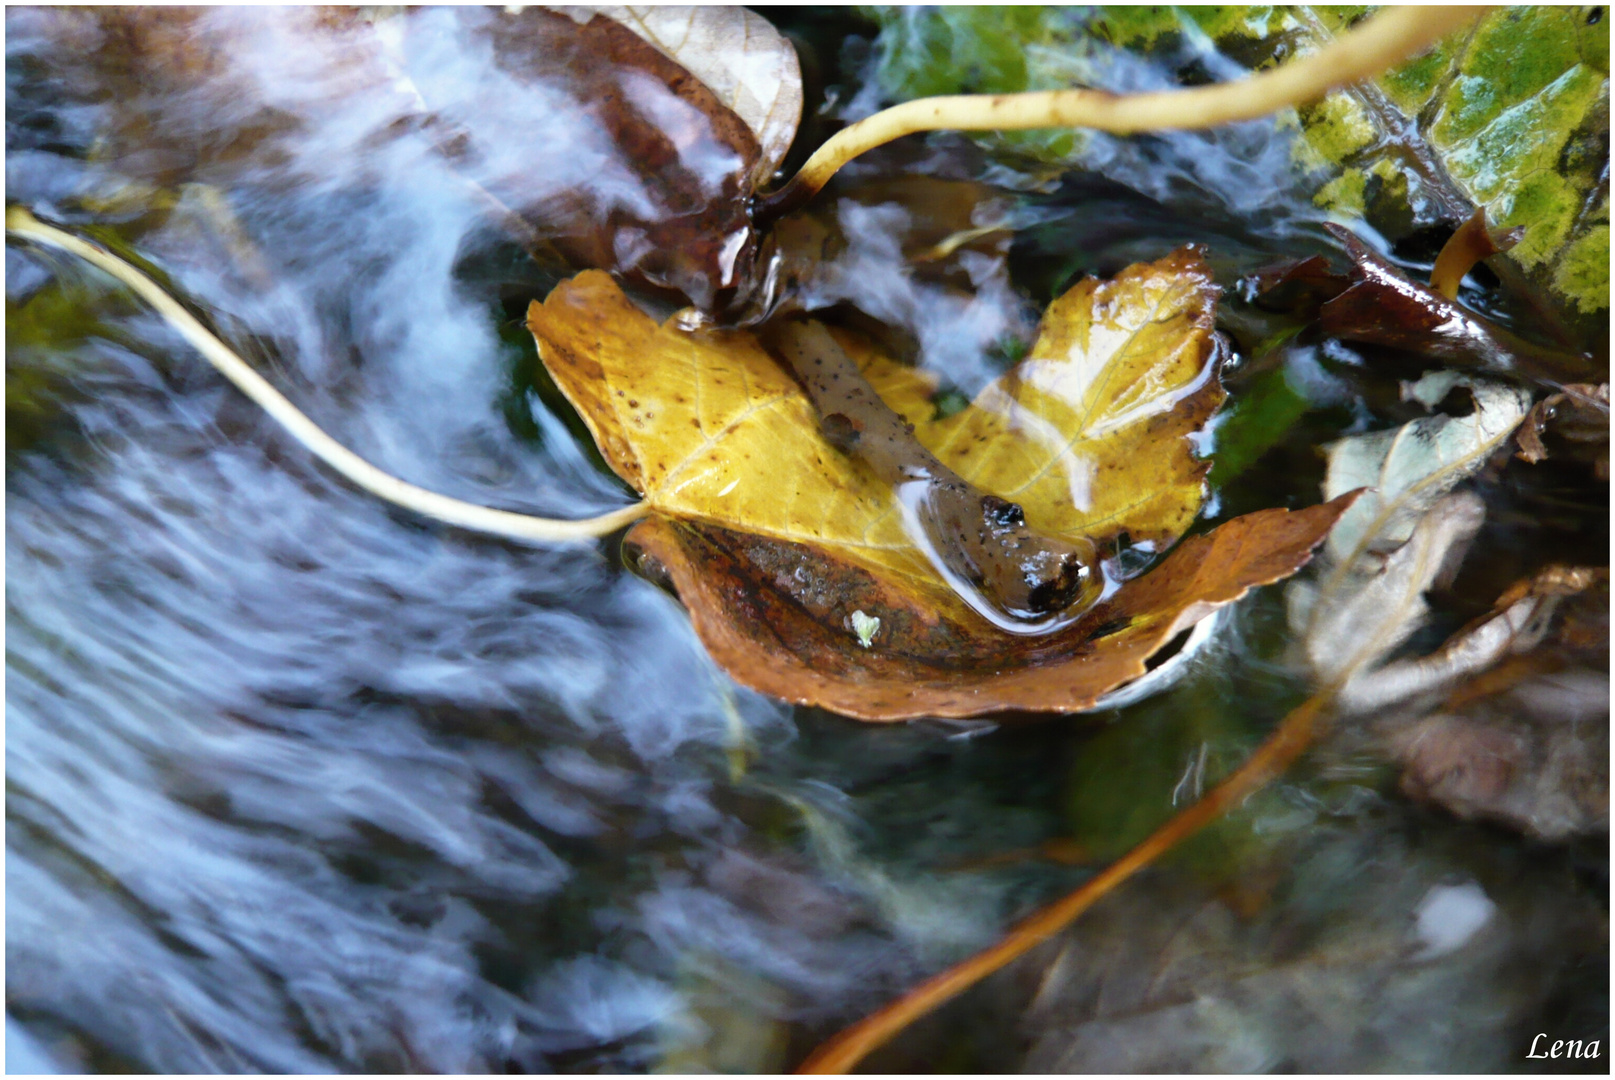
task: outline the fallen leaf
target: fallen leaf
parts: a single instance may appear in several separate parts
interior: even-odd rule
[[[1346,229],[1327,223],[1325,227],[1341,242],[1351,263],[1346,273],[1336,273],[1322,257],[1315,256],[1259,270],[1242,280],[1242,293],[1263,307],[1317,323],[1320,332],[1343,340],[1373,344],[1467,368],[1505,374],[1519,374],[1556,382],[1587,377],[1594,365],[1590,356],[1526,339],[1446,294],[1436,285],[1417,282]],[[1447,255],[1452,248],[1465,246],[1464,232],[1491,238],[1474,224],[1484,212],[1479,211],[1450,241],[1442,257],[1462,265],[1464,254]],[[1449,279],[1456,266],[1445,272]]]
[[[1423,596],[1484,522],[1484,504],[1470,492],[1459,492],[1440,500],[1421,517],[1405,542],[1376,565],[1372,555],[1365,554],[1354,570],[1343,572],[1339,563],[1323,567],[1321,588],[1311,582],[1293,582],[1289,595],[1292,625],[1301,635],[1309,665],[1320,681],[1340,684],[1337,696],[1342,710],[1351,711],[1383,703],[1374,690],[1375,665],[1422,626],[1429,612]]]
[[[1376,683],[1376,665],[1424,624],[1427,610],[1422,594],[1455,566],[1484,519],[1485,506],[1472,492],[1446,493],[1479,470],[1524,419],[1530,398],[1526,391],[1438,371],[1405,388],[1406,397],[1432,407],[1458,386],[1468,387],[1475,400],[1474,412],[1462,417],[1439,415],[1419,419],[1392,430],[1348,437],[1330,445],[1324,496],[1369,488],[1332,529],[1318,573],[1310,580],[1293,582],[1288,589],[1290,622],[1318,679],[1337,684],[1342,709],[1366,709],[1382,702],[1398,683],[1391,675]],[[1409,693],[1418,681],[1413,672],[1404,672]],[[1432,660],[1426,677],[1444,669],[1439,661]],[[1445,671],[1474,670],[1454,661]]]
[[[1241,516],[1207,534],[1186,539],[1150,572],[1121,586],[1112,596],[1060,631],[1040,637],[1015,636],[998,630],[956,600],[934,594],[922,598],[815,545],[790,543],[698,523],[652,517],[633,528],[624,543],[664,570],[688,610],[697,633],[713,659],[743,685],[798,704],[817,705],[860,720],[887,721],[921,717],[967,717],[999,712],[1075,712],[1092,706],[1107,690],[1146,673],[1148,659],[1182,631],[1257,586],[1280,580],[1305,564],[1318,540],[1349,503],[1349,498],[1295,512],[1269,510]],[[880,635],[867,650],[860,647],[849,617],[854,609],[881,620]]]
[[[865,719],[972,715],[1008,709],[1068,711],[1085,707],[1116,684],[1144,673],[1146,659],[1180,631],[1250,588],[1293,573],[1350,500],[1291,514],[1278,510],[1247,516],[1185,543],[1151,573],[1116,587],[1112,595],[1056,633],[1030,637],[995,627],[950,590],[910,538],[893,488],[825,441],[808,397],[748,332],[659,326],[632,305],[607,275],[590,272],[566,282],[529,310],[529,324],[549,372],[583,417],[609,465],[665,517],[642,522],[627,542],[667,572],[712,655],[742,682],[786,699],[819,704]],[[925,377],[886,358],[849,333],[836,338],[888,404],[914,426],[918,440],[968,481],[1023,506],[1027,523],[1047,533],[1095,540],[1104,549],[1159,555],[1178,539],[1198,514],[1208,462],[1195,457],[1191,440],[1222,400],[1212,322],[1217,291],[1197,251],[1183,249],[1155,263],[1131,267],[1111,282],[1084,280],[1051,306],[1028,358],[959,414],[937,418]],[[879,620],[879,633],[863,648],[853,613]]]
[[[1490,613],[1459,632],[1430,657],[1388,665],[1384,672],[1403,698],[1420,689],[1452,688],[1434,707],[1424,697],[1410,709],[1378,711],[1371,728],[1381,752],[1402,766],[1401,789],[1412,798],[1438,804],[1463,819],[1485,818],[1548,841],[1607,829],[1609,776],[1608,569],[1551,566],[1507,592]]]
[[[1319,328],[1326,334],[1347,340],[1382,345],[1463,366],[1502,373],[1518,373],[1555,380],[1584,379],[1593,369],[1591,357],[1529,341],[1429,286],[1414,281],[1346,229],[1329,224],[1330,231],[1344,244],[1352,263],[1349,273],[1350,285],[1319,307]]]
[[[1534,464],[1548,458],[1551,450],[1541,437],[1546,434],[1561,447],[1560,455],[1590,460],[1598,478],[1608,480],[1609,408],[1609,385],[1572,384],[1536,403],[1516,433],[1517,457]]]
[[[803,98],[800,65],[793,45],[760,15],[744,7],[583,5],[557,9],[578,18],[588,12],[600,13],[627,27],[695,76],[746,123],[760,144],[760,155],[751,177],[753,188],[769,182],[788,151],[800,121]]]
[[[412,9],[406,13],[401,64],[468,175],[561,246],[574,263],[636,274],[651,284],[677,291],[702,308],[711,308],[718,294],[749,279],[755,240],[745,206],[762,154],[756,135],[711,89],[645,38],[603,14],[579,20],[557,10],[529,8],[514,12],[475,8]],[[574,159],[534,172],[530,154],[513,135],[571,145]],[[471,79],[456,60],[465,45],[486,55],[492,71]]]
[[[1444,493],[1479,470],[1522,421],[1530,404],[1530,395],[1520,388],[1474,379],[1450,372],[1437,372],[1408,387],[1407,394],[1431,407],[1457,386],[1469,388],[1476,406],[1469,416],[1432,415],[1391,430],[1348,437],[1327,447],[1329,465],[1324,486],[1326,499],[1363,487],[1371,488],[1331,533],[1327,551],[1341,567],[1351,569],[1364,552],[1392,550],[1410,537],[1418,520]]]
[[[1022,505],[1029,523],[1048,533],[1097,539],[1127,534],[1130,543],[1162,550],[1182,533],[1198,514],[1207,462],[1197,458],[1188,436],[1200,429],[1222,401],[1211,321],[1217,291],[1198,254],[1187,248],[1155,263],[1130,268],[1112,282],[1084,281],[1048,308],[1042,335],[1022,364],[955,416],[938,419],[929,397],[934,387],[920,371],[897,365],[851,334],[836,336],[887,404],[913,425],[920,441],[966,480]],[[788,541],[819,544],[874,571],[935,581],[930,564],[911,544],[890,486],[823,440],[807,395],[748,331],[682,330],[672,322],[659,326],[637,309],[607,275],[588,272],[562,284],[528,314],[545,366],[581,414],[611,467],[658,511]]]

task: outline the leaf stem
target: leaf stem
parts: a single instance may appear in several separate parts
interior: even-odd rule
[[[901,103],[842,129],[815,152],[786,186],[759,201],[757,217],[769,221],[804,204],[846,163],[866,151],[906,135],[933,130],[1007,130],[1052,127],[1085,127],[1120,134],[1148,131],[1193,129],[1258,118],[1284,107],[1306,104],[1333,88],[1370,77],[1424,49],[1486,11],[1484,6],[1410,6],[1387,8],[1309,56],[1241,80],[1190,89],[1123,95],[1088,88],[1006,94],[935,96]]]
[[[1127,879],[1286,770],[1314,740],[1334,696],[1335,686],[1323,689],[1286,715],[1262,745],[1238,768],[1203,797],[1167,821],[1137,846],[1071,893],[1025,918],[997,943],[923,983],[895,1001],[822,1043],[795,1071],[799,1074],[842,1074],[913,1022],[1054,935]]]
[[[314,423],[146,274],[104,249],[81,238],[42,223],[23,207],[11,206],[6,213],[6,232],[70,253],[103,270],[149,303],[179,334],[232,383],[273,417],[304,447],[357,487],[406,510],[455,526],[522,541],[547,543],[584,541],[609,534],[648,513],[647,503],[636,503],[596,517],[577,520],[549,519],[479,506],[423,489],[382,471],[336,441]]]

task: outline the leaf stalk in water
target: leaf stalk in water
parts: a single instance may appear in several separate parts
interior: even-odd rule
[[[521,541],[547,543],[583,541],[610,534],[649,512],[642,501],[593,518],[575,520],[549,519],[479,506],[423,489],[382,471],[336,441],[306,416],[147,275],[111,253],[78,237],[40,222],[22,206],[7,208],[6,233],[68,252],[106,272],[145,300],[193,347],[240,390],[260,406],[310,452],[356,486],[388,502],[425,517],[459,527]]]
[[[1203,128],[1258,118],[1285,107],[1305,104],[1342,85],[1369,78],[1416,54],[1486,11],[1484,6],[1411,6],[1385,9],[1312,55],[1241,80],[1190,89],[1121,95],[1090,88],[1005,94],[933,96],[902,103],[846,127],[818,149],[784,188],[759,200],[757,218],[769,221],[800,206],[818,192],[841,167],[864,152],[906,135],[933,130],[1011,130],[1056,127],[1084,127],[1118,134]]]
[[[797,1068],[797,1074],[836,1074],[845,1072],[916,1020],[1056,934],[1131,876],[1283,773],[1316,740],[1338,688],[1329,685],[1290,712],[1254,753],[1238,768],[1203,797],[1172,818],[1110,866],[1072,892],[1021,921],[998,943],[924,982],[894,1002],[827,1040]]]

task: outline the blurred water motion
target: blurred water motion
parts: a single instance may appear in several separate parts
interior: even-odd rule
[[[1096,860],[1169,809],[1186,761],[1236,761],[1294,693],[1261,607],[1171,695],[1129,708],[1124,725],[1054,724],[953,740],[942,726],[862,727],[748,695],[712,668],[673,599],[619,568],[612,545],[532,550],[425,525],[350,490],[319,467],[189,352],[157,318],[73,263],[8,246],[8,387],[33,394],[7,452],[7,1007],[12,1066],[176,1072],[784,1069],[830,1029],[993,939],[1010,918],[1081,880],[1092,865],[992,858],[1074,834]],[[598,513],[626,501],[536,367],[516,317],[557,275],[506,238],[393,71],[356,61],[349,17],[304,9],[221,8],[181,13],[12,8],[7,11],[7,197],[141,255],[336,438],[391,472],[465,500],[563,517]],[[1362,901],[1400,948],[1362,960],[1382,986],[1436,971],[1430,1016],[1516,978],[1521,949],[1538,942],[1542,976],[1485,1019],[1494,1027],[1532,1022],[1581,953],[1542,929],[1544,917],[1589,934],[1589,904],[1541,894],[1570,873],[1559,859],[1416,817],[1363,772],[1276,790],[1161,875],[1155,893],[1111,902],[1109,928],[1146,951],[1161,913],[1200,900],[1206,879],[1268,872],[1294,895],[1234,942],[1205,947],[1220,965],[1272,963],[1321,895]],[[950,1033],[925,1028],[891,1052],[902,1066],[1018,1068],[1028,1044],[1062,1067],[1091,1067],[1028,1002],[1049,1004],[1006,979],[967,1000]],[[528,101],[484,118],[503,132],[508,169],[603,204],[637,197],[586,122]],[[473,36],[444,33],[430,51],[434,76],[479,101],[530,93],[482,63]],[[985,338],[1027,318],[997,266],[982,307],[955,317]],[[1460,939],[1428,924],[1438,915],[1474,880],[1496,912]],[[844,210],[881,266],[891,265],[901,210]],[[1282,1041],[1270,1001],[1232,997],[1222,1019]],[[940,349],[926,358],[962,385],[981,377],[981,357]],[[1355,893],[1353,870],[1380,859],[1407,883]],[[1414,1054],[1328,1060],[1334,1068],[1430,1064]],[[1218,1062],[1311,1060],[1265,1042],[1263,1054]],[[1501,1068],[1505,1039],[1465,1063]],[[1376,837],[1413,836],[1376,853]]]

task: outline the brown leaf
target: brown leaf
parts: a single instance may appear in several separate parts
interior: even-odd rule
[[[635,527],[624,541],[667,573],[709,654],[737,680],[761,692],[802,704],[818,705],[858,719],[887,722],[921,716],[966,717],[1004,711],[1069,712],[1086,708],[1112,687],[1145,673],[1147,659],[1182,630],[1258,585],[1280,580],[1306,563],[1314,547],[1353,499],[1349,496],[1301,511],[1267,510],[1237,518],[1210,533],[1184,541],[1153,571],[1124,585],[1068,628],[1039,638],[1007,635],[959,604],[940,607],[814,545],[790,543],[698,523],[653,518]],[[868,647],[861,646],[850,622],[855,611],[880,623]]]
[[[711,89],[645,38],[603,14],[583,19],[542,7],[510,12],[476,8],[410,10],[404,51],[406,69],[437,122],[452,129],[465,167],[477,181],[559,243],[578,264],[615,269],[678,292],[705,309],[748,275],[755,244],[745,206],[762,153],[755,133]],[[553,175],[534,171],[508,142],[510,130],[532,130],[532,110],[556,123],[557,137],[575,140],[576,152],[592,168],[558,191]],[[498,79],[467,79],[457,67],[435,62],[445,43],[462,37],[486,51]],[[572,117],[589,129],[579,134]]]
[[[1609,385],[1572,384],[1534,405],[1517,431],[1518,457],[1533,464],[1549,458],[1551,452],[1541,437],[1547,432],[1560,445],[1561,453],[1592,461],[1596,474],[1602,479],[1608,479],[1609,403]]]
[[[714,657],[741,681],[784,698],[821,704],[864,719],[1079,709],[1145,670],[1145,659],[1181,630],[1251,587],[1292,573],[1351,500],[1301,512],[1251,515],[1184,544],[1153,573],[1118,588],[1086,614],[1063,613],[1048,622],[1058,633],[990,621],[949,586],[909,532],[897,493],[866,464],[826,442],[808,396],[747,331],[681,330],[673,319],[660,327],[632,305],[607,275],[590,272],[565,283],[528,314],[545,365],[580,413],[609,464],[667,518],[645,522],[628,537],[651,571],[671,578]],[[1221,401],[1212,324],[1216,290],[1197,251],[1186,248],[1155,263],[1131,267],[1111,282],[1083,281],[1051,306],[1028,358],[956,416],[937,418],[924,376],[887,359],[853,334],[837,338],[884,401],[910,423],[919,442],[964,478],[1023,507],[1027,523],[1049,534],[1162,553],[1192,522],[1200,507],[1205,469],[1190,441]]]
[[[588,5],[560,8],[582,23],[590,12],[603,14],[630,29],[694,75],[745,122],[757,139],[761,151],[751,178],[754,187],[769,182],[788,151],[800,121],[803,97],[800,65],[793,45],[760,14],[740,6],[636,6]]]
[[[1372,725],[1385,753],[1403,767],[1401,789],[1411,797],[1438,804],[1463,819],[1486,818],[1547,841],[1607,829],[1609,776],[1608,569],[1553,566],[1518,584],[1498,600],[1493,612],[1457,633],[1431,657],[1401,664],[1439,673],[1461,668],[1466,676],[1431,713],[1426,707],[1379,715]],[[1514,654],[1482,672],[1477,670],[1506,653]]]
[[[1330,231],[1345,244],[1352,261],[1350,287],[1323,303],[1319,310],[1319,326],[1325,333],[1342,339],[1382,345],[1463,366],[1563,380],[1585,380],[1592,370],[1591,357],[1528,341],[1463,305],[1410,278],[1344,228],[1328,224]]]

